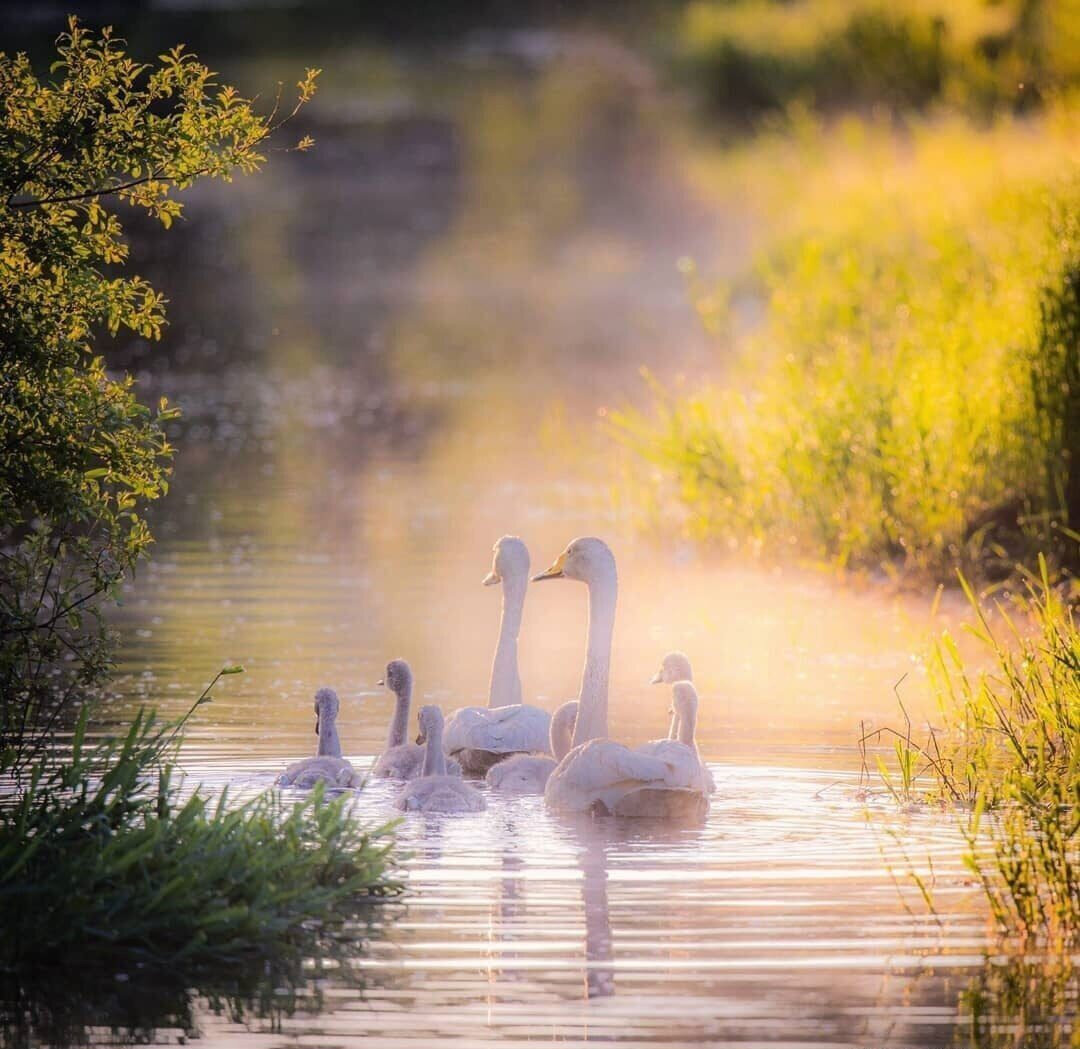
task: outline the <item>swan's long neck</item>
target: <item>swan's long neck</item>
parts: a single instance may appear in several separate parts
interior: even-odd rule
[[[492,666],[489,693],[489,708],[522,703],[522,690],[518,667],[517,646],[522,620],[527,579],[505,578],[502,584],[502,609],[499,636]]]
[[[443,726],[439,724],[429,729],[426,740],[423,772],[423,776],[443,775],[447,774],[446,760],[442,745]]]
[[[608,737],[608,695],[611,649],[617,593],[617,578],[613,569],[589,583],[588,633],[587,648],[579,697],[579,708],[572,742],[575,747],[594,738]]]
[[[336,727],[336,716],[322,714],[319,718],[318,728],[319,727],[317,756],[341,758],[342,750]]]
[[[675,719],[679,721],[677,738],[679,742],[692,747],[696,747],[695,738],[697,709],[695,704],[691,703],[687,705],[683,715],[676,714]]]
[[[679,732],[680,720],[679,713],[676,711],[673,712],[669,730],[668,739],[673,740],[679,740],[680,736]]]
[[[573,728],[578,708],[578,703],[574,701],[569,701],[556,710],[551,719],[550,730],[550,745],[552,754],[557,762],[563,759],[572,747]]]
[[[411,695],[412,687],[411,682],[406,682],[400,692],[395,692],[396,700],[395,707],[390,724],[387,740],[387,749],[404,744],[406,739],[411,701]]]

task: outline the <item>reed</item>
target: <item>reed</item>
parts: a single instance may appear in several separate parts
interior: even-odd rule
[[[366,907],[400,891],[394,878],[389,825],[369,832],[351,816],[347,796],[331,801],[318,788],[296,805],[285,805],[275,791],[234,806],[225,792],[214,802],[198,791],[182,794],[174,760],[184,723],[209,697],[209,687],[182,720],[172,724],[160,724],[151,712],[140,711],[125,736],[88,742],[86,712],[78,721],[69,752],[63,758],[40,757],[0,807],[0,971],[99,957],[129,965],[139,962],[190,964],[288,955],[310,951],[337,926]],[[0,756],[0,777],[13,766],[14,752]]]

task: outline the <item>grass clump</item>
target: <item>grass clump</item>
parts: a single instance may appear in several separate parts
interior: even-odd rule
[[[997,4],[973,0],[907,0],[887,4],[877,0],[701,0],[686,6],[676,33],[675,50],[680,67],[713,111],[741,118],[784,108],[797,98],[821,108],[886,106],[897,113],[943,101],[983,113],[999,108],[1028,109],[1080,80],[1080,9],[1065,0],[1003,0]]]
[[[982,576],[1011,572],[1014,558],[1038,549],[1052,550],[1062,562],[1077,552],[1066,530],[1080,523],[1080,297],[1080,199],[1075,111],[1064,108],[1037,122],[1004,121],[979,131],[958,120],[912,125],[905,136],[854,118],[830,130],[811,118],[728,154],[715,177],[727,192],[738,190],[767,231],[754,274],[735,290],[763,306],[762,322],[737,339],[725,385],[681,395],[658,390],[653,413],[627,411],[615,417],[617,431],[654,471],[637,488],[641,506],[677,506],[678,520],[656,522],[737,549],[947,579],[957,566]]]
[[[128,967],[140,962],[193,965],[302,955],[313,950],[343,922],[374,901],[396,893],[387,827],[368,833],[351,818],[345,797],[329,802],[320,789],[290,808],[273,791],[231,808],[224,793],[215,804],[199,793],[181,797],[172,760],[180,725],[163,725],[142,711],[125,736],[87,744],[85,713],[75,731],[69,756],[60,761],[39,758],[17,792],[0,807],[0,970],[17,972],[33,966],[99,959],[101,964]],[[0,772],[8,771],[14,755],[9,751],[0,762]]]
[[[967,844],[965,863],[977,880],[1003,935],[1029,949],[1075,950],[1080,944],[1080,628],[1073,607],[1050,581],[1046,560],[1039,558],[1041,574],[1029,580],[1027,595],[1012,609],[997,601],[991,609],[963,582],[975,619],[968,628],[990,661],[986,669],[973,673],[953,638],[946,634],[935,647],[930,669],[939,703],[940,726],[918,740],[911,730],[877,729],[861,742],[887,735],[895,741],[898,775],[879,764],[886,787],[899,801],[930,800],[955,806]]]

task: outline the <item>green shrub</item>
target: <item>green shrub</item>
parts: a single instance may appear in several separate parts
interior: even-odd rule
[[[285,806],[276,792],[266,792],[241,805],[231,806],[225,792],[213,803],[197,791],[185,797],[179,792],[173,757],[183,723],[160,726],[151,714],[139,713],[126,736],[86,744],[86,712],[84,708],[67,759],[39,758],[17,793],[0,808],[0,970],[16,971],[37,965],[60,964],[72,957],[131,966],[140,961],[169,964],[216,963],[262,957],[282,958],[305,950],[341,921],[400,888],[391,878],[389,827],[367,833],[350,814],[347,795],[330,803],[319,788],[295,806]],[[0,754],[0,777],[11,770],[13,753]]]
[[[136,63],[109,29],[95,37],[71,19],[69,32],[60,37],[52,81],[40,82],[25,55],[0,53],[0,747],[16,746],[27,761],[67,701],[100,683],[111,651],[99,608],[152,542],[143,509],[166,491],[170,448],[163,426],[175,413],[163,400],[154,413],[137,402],[130,377],[113,377],[93,351],[95,332],[128,329],[150,339],[161,336],[165,299],[140,278],[117,276],[128,255],[118,211],[120,205],[143,209],[167,229],[182,209],[173,194],[205,176],[225,179],[260,167],[264,143],[289,117],[263,117],[180,46],[159,57],[158,66]],[[313,95],[315,70],[299,84],[298,108]]]

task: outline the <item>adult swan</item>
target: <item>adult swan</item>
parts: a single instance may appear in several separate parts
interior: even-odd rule
[[[592,536],[573,540],[549,569],[532,578],[536,581],[559,578],[577,580],[588,585],[589,607],[587,645],[572,749],[548,779],[544,795],[549,806],[563,811],[673,820],[700,817],[708,810],[708,797],[700,784],[688,785],[684,769],[662,757],[645,754],[608,739],[608,694],[611,648],[617,593],[617,574],[614,556],[605,542]]]
[[[492,766],[514,754],[525,753],[549,754],[550,715],[542,709],[522,703],[522,689],[518,670],[517,649],[530,564],[529,552],[520,538],[505,535],[494,545],[492,570],[483,582],[486,586],[502,584],[502,609],[499,636],[491,672],[488,707],[460,707],[447,720],[444,741],[446,753],[458,761],[465,774],[482,777]]]

